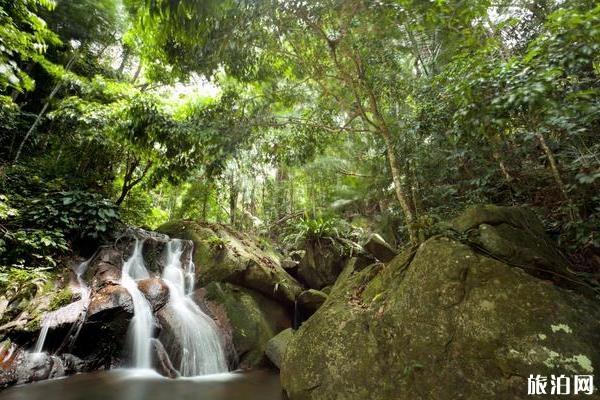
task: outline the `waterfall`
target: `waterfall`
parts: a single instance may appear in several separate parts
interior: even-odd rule
[[[164,252],[165,264],[162,274],[162,279],[169,289],[168,311],[172,322],[171,327],[174,341],[175,351],[179,351],[176,368],[182,376],[193,376],[214,374],[228,371],[226,359],[215,322],[201,310],[191,297],[195,286],[195,267],[191,257],[184,257],[184,240],[167,238]],[[128,331],[128,338],[132,351],[132,366],[139,369],[152,369],[152,345],[155,321],[151,305],[139,288],[137,281],[149,278],[150,274],[146,268],[143,256],[144,239],[137,238],[131,255],[123,265],[120,283],[131,295],[133,306],[133,314]],[[57,310],[46,314],[34,350],[35,354],[42,352],[49,329],[65,323],[73,323],[59,350],[72,346],[82,328],[90,301],[91,291],[82,277],[94,257],[78,265],[73,271],[76,277],[76,282],[71,284],[72,293],[79,295],[79,300]],[[185,264],[181,258],[186,258]]]
[[[81,322],[77,327],[76,335],[78,334],[85,317],[90,298],[90,290],[83,278],[83,274],[86,272],[87,268],[93,257],[88,260],[81,263],[73,270],[76,276],[77,285],[71,288],[73,293],[79,295],[79,300],[69,304],[57,310],[47,313],[44,317],[40,333],[36,342],[33,353],[42,353],[46,338],[50,327],[69,322],[74,319],[74,323]],[[73,341],[77,338],[75,334]]]
[[[128,291],[132,298],[134,315],[131,321],[128,333],[133,352],[133,366],[137,368],[146,369],[151,369],[151,344],[154,328],[154,319],[151,307],[148,301],[138,287],[136,280],[149,278],[149,274],[145,266],[142,252],[144,241],[136,239],[133,253],[130,257],[124,264],[122,270],[121,285]]]
[[[37,340],[36,343],[35,347],[33,351],[35,353],[41,353],[43,349],[47,335],[51,322],[49,318],[45,317],[43,321],[41,330]]]
[[[169,287],[170,293],[168,305],[176,322],[172,328],[178,330],[174,333],[180,341],[181,351],[181,362],[177,367],[182,376],[192,376],[227,372],[226,360],[214,321],[201,310],[191,297],[194,287],[194,263],[190,260],[184,268],[181,259],[183,252],[183,241],[176,239],[168,241],[166,249],[166,264],[162,276],[164,282]]]

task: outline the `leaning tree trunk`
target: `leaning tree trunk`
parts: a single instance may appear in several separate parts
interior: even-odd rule
[[[394,150],[394,148],[389,131],[386,126],[383,126],[381,130],[381,134],[384,140],[386,147],[386,151],[391,173],[396,196],[400,204],[402,210],[405,215],[405,218],[411,243],[416,244],[419,242],[419,236],[413,211],[408,200],[408,198],[403,189],[400,177],[401,173]]]
[[[556,183],[564,198],[568,203],[570,208],[570,212],[569,212],[571,220],[575,220],[575,212],[572,201],[568,194],[566,187],[560,173],[554,154],[548,145],[543,134],[541,132],[537,132],[536,135],[541,147],[545,154],[548,159],[553,176]]]
[[[15,165],[19,159],[25,144],[26,143],[41,121],[42,118],[46,112],[51,102],[62,86],[63,82],[59,80],[54,87],[41,110],[38,114],[34,122],[29,129],[20,144],[14,159],[13,162]],[[65,71],[69,71],[77,56],[79,52],[75,52],[71,58],[68,62],[65,67]]]

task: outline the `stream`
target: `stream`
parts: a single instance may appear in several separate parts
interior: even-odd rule
[[[170,379],[162,377],[152,371],[128,370],[119,369],[93,373],[79,374],[59,379],[44,381],[10,388],[0,392],[0,400],[165,400],[275,400],[282,400],[281,390],[278,373],[269,371],[258,371],[243,373],[226,373],[189,378]]]

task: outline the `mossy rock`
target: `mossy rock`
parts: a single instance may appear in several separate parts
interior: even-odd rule
[[[567,259],[557,248],[546,235],[542,224],[533,211],[524,207],[504,207],[492,205],[480,205],[468,208],[464,213],[449,223],[450,228],[462,235],[470,242],[478,247],[480,251],[520,268],[527,273],[539,278],[549,280],[564,287],[575,290],[592,297],[600,294],[592,289],[589,284],[573,272]]]
[[[372,265],[358,272],[349,269],[341,274],[324,304],[295,333],[285,354],[281,369],[282,386],[290,400],[318,399],[395,399],[527,399],[527,378],[530,374],[589,375],[600,369],[600,306],[585,297],[528,274],[524,270],[482,253],[477,249],[454,238],[439,236],[429,239],[416,250],[403,253],[386,266]]]
[[[249,368],[268,365],[265,353],[266,346],[270,339],[283,330],[291,326],[291,319],[286,308],[276,302],[253,290],[226,283],[219,283],[213,282],[204,288],[206,292],[205,299],[223,307],[229,323],[233,332],[233,343],[238,359],[238,363],[241,368]]]
[[[71,303],[73,299],[73,293],[70,288],[67,287],[56,293],[50,302],[49,307],[49,311],[54,311]]]
[[[270,340],[267,344],[265,352],[266,355],[273,364],[278,368],[280,368],[282,360],[285,354],[287,347],[293,336],[294,331],[291,327],[282,331]]]
[[[277,256],[268,249],[263,249],[258,241],[248,235],[239,232],[224,224],[213,224],[188,221],[176,221],[161,226],[158,230],[172,237],[194,241],[194,261],[196,268],[198,286],[204,286],[212,282],[230,282],[251,289],[256,290],[269,297],[291,304],[305,288],[283,269]]]

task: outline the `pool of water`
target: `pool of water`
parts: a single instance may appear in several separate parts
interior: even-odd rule
[[[74,375],[69,377],[13,387],[0,392],[0,400],[185,400],[283,400],[278,375],[270,371],[258,371],[243,373],[229,373],[191,378],[167,379],[151,371],[113,370],[94,373]]]

